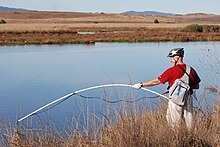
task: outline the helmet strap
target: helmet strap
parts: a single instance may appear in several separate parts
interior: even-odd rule
[[[176,61],[174,57],[175,62],[174,66],[175,64],[176,66],[180,58],[179,55],[177,60]]]

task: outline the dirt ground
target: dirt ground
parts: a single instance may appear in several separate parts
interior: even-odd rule
[[[0,19],[6,20],[6,24],[0,24],[0,45],[23,44],[41,44],[64,43],[92,43],[104,41],[105,42],[135,42],[158,41],[220,41],[220,32],[183,32],[180,30],[190,24],[211,25],[220,25],[220,15],[204,14],[193,14],[173,16],[142,15],[118,14],[108,14],[65,12],[42,12],[20,11],[0,11]],[[157,19],[160,23],[153,23]]]

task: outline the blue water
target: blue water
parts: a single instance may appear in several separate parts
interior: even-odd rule
[[[165,43],[97,43],[94,45],[42,45],[12,46],[0,46],[0,97],[1,101],[0,106],[0,115],[5,119],[14,122],[19,118],[46,104],[47,103],[67,94],[87,87],[112,83],[123,83],[127,84],[150,80],[157,77],[166,69],[172,65],[166,56],[171,48],[178,47],[185,47],[185,56],[184,61],[188,64],[195,68],[202,80],[201,87],[197,92],[197,95],[202,95],[204,87],[219,83],[219,56],[220,42],[190,42],[184,43],[180,42],[167,42]],[[78,114],[83,111],[87,115],[96,115],[96,113],[106,113],[105,102],[101,102],[96,100],[88,100],[77,97],[73,97],[65,102],[50,110],[49,116],[55,122],[62,124],[65,120],[67,116]],[[128,88],[111,88],[103,90],[104,89],[95,90],[84,94],[90,96],[106,96],[111,100],[117,100],[123,98],[130,99],[141,96],[149,96],[150,94],[146,92],[135,91]],[[167,85],[159,85],[150,89],[163,93],[166,89]],[[145,99],[143,104],[148,103],[153,105],[152,100]],[[121,108],[120,104],[110,104],[116,109]]]

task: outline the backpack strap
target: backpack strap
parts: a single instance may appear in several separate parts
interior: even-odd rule
[[[186,72],[185,72],[190,78],[190,73],[191,67],[187,65],[186,66]]]
[[[189,84],[189,80],[191,80],[190,76],[190,72],[191,68],[190,66],[186,65],[186,72],[181,66],[177,65],[183,72],[184,70],[184,74],[185,73],[181,79],[187,83]]]
[[[191,67],[187,65],[186,66],[186,70],[184,70],[181,66],[177,65],[184,73],[186,73],[189,78],[190,78],[190,73]]]

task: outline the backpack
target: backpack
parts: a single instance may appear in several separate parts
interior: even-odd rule
[[[178,105],[184,105],[186,99],[189,94],[189,88],[190,90],[189,81],[190,68],[191,70],[190,66],[186,66],[186,71],[183,69],[181,68],[183,67],[177,66],[182,69],[185,73],[182,78],[178,79],[175,80],[173,85],[170,87],[169,92],[169,99],[173,102]]]

